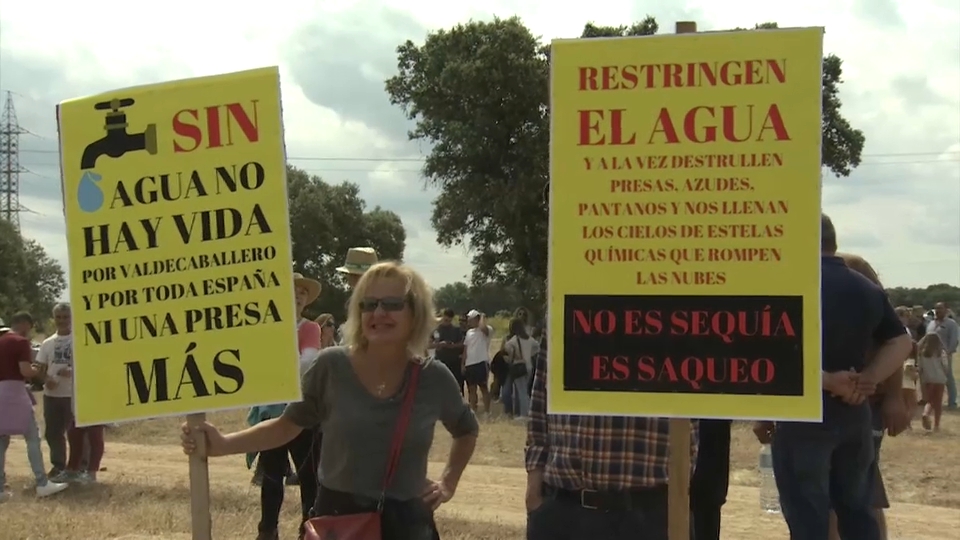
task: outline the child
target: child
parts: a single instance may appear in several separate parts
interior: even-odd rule
[[[933,431],[939,431],[942,412],[943,395],[947,378],[947,368],[946,353],[941,340],[936,333],[931,332],[924,336],[918,345],[918,367],[920,374],[920,380],[924,390],[924,395],[926,402],[922,418],[923,427],[928,430],[932,429],[930,415],[933,414]]]

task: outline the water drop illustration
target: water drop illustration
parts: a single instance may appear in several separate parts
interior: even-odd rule
[[[104,202],[104,194],[98,183],[102,178],[102,176],[92,171],[85,171],[79,183],[77,195],[78,203],[82,211],[90,213],[95,212],[101,208]]]

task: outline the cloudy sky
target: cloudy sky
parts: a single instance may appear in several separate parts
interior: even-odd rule
[[[468,253],[438,248],[429,222],[430,204],[436,193],[425,189],[419,173],[421,148],[405,139],[408,125],[400,111],[388,104],[382,81],[396,72],[395,47],[408,38],[420,43],[428,32],[466,21],[518,15],[543,38],[576,37],[586,21],[616,26],[653,14],[668,32],[677,20],[697,20],[702,30],[721,29],[774,20],[782,26],[826,26],[826,50],[844,59],[843,113],[867,138],[863,165],[848,179],[825,179],[824,207],[837,224],[843,249],[866,255],[889,285],[922,286],[937,282],[960,283],[960,5],[954,0],[815,0],[796,4],[750,0],[675,2],[675,9],[649,0],[599,0],[569,3],[561,9],[547,0],[438,2],[430,0],[382,0],[334,1],[282,0],[273,4],[175,0],[131,6],[129,2],[101,0],[91,3],[0,0],[0,89],[13,91],[20,124],[32,134],[22,136],[21,204],[31,210],[20,217],[24,234],[39,241],[66,266],[66,251],[58,179],[55,104],[64,99],[132,85],[273,65],[281,65],[287,149],[293,164],[330,181],[354,180],[370,206],[379,204],[400,214],[408,232],[407,260],[423,270],[434,286],[464,279],[470,270]]]

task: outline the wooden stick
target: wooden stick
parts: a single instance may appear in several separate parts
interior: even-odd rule
[[[205,437],[202,432],[196,431],[195,439],[196,449],[194,453],[189,456],[189,468],[191,507],[192,540],[212,540],[212,522],[210,508],[209,472]],[[205,413],[189,414],[187,420],[188,426],[196,426],[204,423],[206,419]]]
[[[669,540],[690,540],[690,519],[689,490],[691,475],[690,449],[691,445],[691,421],[687,419],[671,419],[669,426],[669,438],[670,452],[668,472],[669,476],[668,493],[668,518]],[[677,21],[675,27],[675,34],[697,33],[697,23],[693,21]]]

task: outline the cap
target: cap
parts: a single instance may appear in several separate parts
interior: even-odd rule
[[[482,314],[477,310],[475,309],[471,309],[467,314],[467,318],[473,318],[478,317]]]

